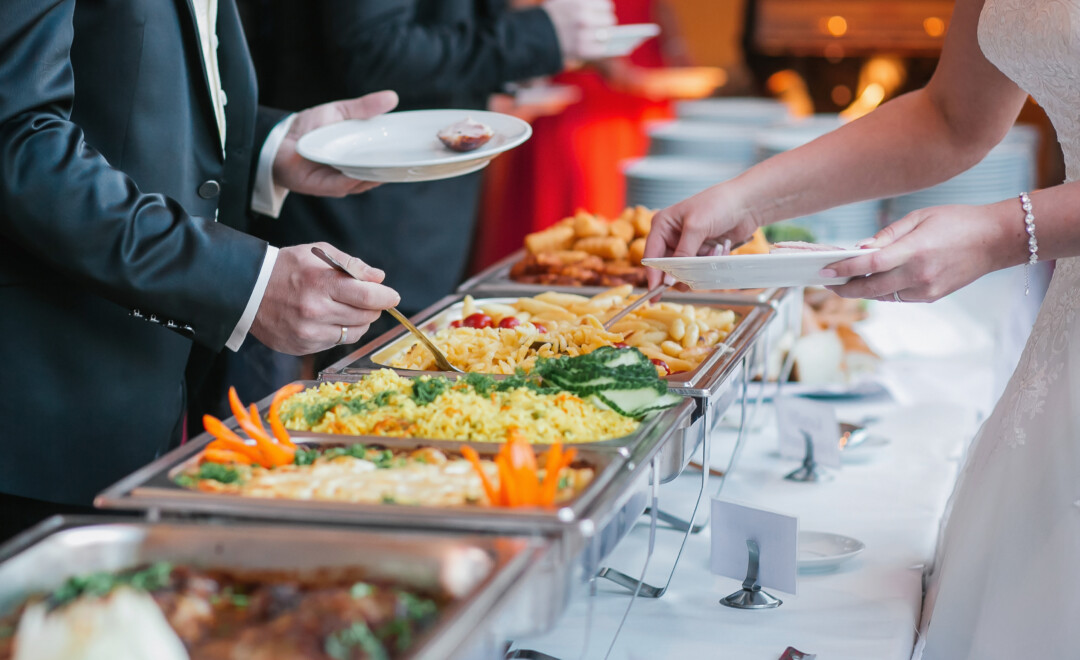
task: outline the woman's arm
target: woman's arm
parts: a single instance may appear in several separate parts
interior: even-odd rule
[[[762,162],[737,177],[658,213],[648,240],[645,256],[692,256],[728,238],[737,243],[746,240],[758,226],[860,200],[891,196],[937,184],[976,164],[1009,131],[1027,95],[985,58],[977,42],[977,26],[983,0],[958,0],[939,65],[930,83],[923,89],[896,98],[867,115],[808,144]],[[660,279],[659,273],[652,272],[649,281]]]

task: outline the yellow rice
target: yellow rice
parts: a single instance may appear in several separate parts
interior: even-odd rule
[[[604,410],[569,393],[541,394],[522,388],[481,396],[468,387],[446,390],[428,405],[419,405],[411,399],[412,381],[389,370],[381,370],[365,377],[358,383],[331,382],[299,393],[284,401],[280,415],[285,426],[292,430],[357,435],[407,437],[485,442],[504,442],[512,429],[519,429],[530,442],[547,444],[557,441],[568,443],[591,442],[628,436],[637,429],[639,422],[610,410]],[[388,390],[395,394],[384,395],[387,405],[357,412],[350,410],[343,402],[371,399]],[[338,398],[342,400],[311,424],[305,418],[305,411]]]

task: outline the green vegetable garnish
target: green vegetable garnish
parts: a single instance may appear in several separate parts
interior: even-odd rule
[[[416,404],[421,406],[430,404],[440,395],[451,387],[451,383],[447,378],[442,376],[435,377],[423,377],[414,379],[412,384],[413,386],[411,397]]]
[[[372,585],[364,582],[357,582],[350,588],[350,595],[357,600],[368,596],[374,593],[375,589]]]
[[[765,226],[763,230],[766,239],[771,243],[786,242],[790,241],[813,242],[817,241],[814,235],[810,230],[797,225],[784,223],[777,223]]]
[[[129,586],[138,590],[150,592],[159,590],[168,586],[173,568],[172,564],[165,562],[157,562],[142,570],[118,573],[98,572],[71,577],[50,595],[48,602],[51,609],[60,607],[84,595],[104,597],[120,586]]]
[[[233,468],[221,464],[210,462],[205,462],[200,465],[198,475],[198,479],[204,479],[215,480],[225,484],[229,484],[239,481],[240,477],[238,471]]]
[[[356,622],[349,627],[339,631],[327,637],[324,643],[324,652],[335,660],[351,660],[355,657],[352,651],[357,648],[372,660],[389,660],[389,653],[383,644],[364,622]]]
[[[435,615],[437,612],[437,605],[433,600],[419,597],[407,591],[397,591],[399,603],[404,609],[404,615],[408,618],[413,620],[420,621]]]

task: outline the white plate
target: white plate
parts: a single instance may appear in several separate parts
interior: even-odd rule
[[[629,55],[645,41],[660,34],[661,30],[659,25],[650,23],[636,24],[619,25],[609,28],[608,38],[606,46],[606,57],[617,57]]]
[[[477,110],[421,110],[385,114],[368,120],[349,120],[321,127],[302,136],[296,145],[300,155],[312,161],[332,166],[348,176],[361,180],[381,182],[408,182],[427,181],[455,177],[482,169],[497,155],[523,143],[532,135],[529,123],[509,115]],[[444,146],[437,136],[439,130],[469,117],[491,127],[495,134],[486,144],[475,150],[463,153],[455,152]]]
[[[655,268],[665,272],[694,289],[739,289],[784,286],[833,285],[845,283],[848,278],[825,278],[818,274],[820,270],[830,264],[852,257],[873,252],[876,248],[857,250],[838,250],[773,254],[651,258],[642,260],[643,265]]]
[[[824,532],[810,531],[800,531],[798,535],[798,569],[803,572],[817,572],[831,570],[848,561],[860,553],[865,549],[865,544],[855,539],[841,535]]]

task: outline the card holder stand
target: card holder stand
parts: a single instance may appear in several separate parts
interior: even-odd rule
[[[779,607],[783,602],[764,591],[757,585],[760,556],[760,549],[756,541],[747,538],[748,562],[747,575],[740,590],[720,600],[721,604],[729,607],[741,609],[769,609]]]

